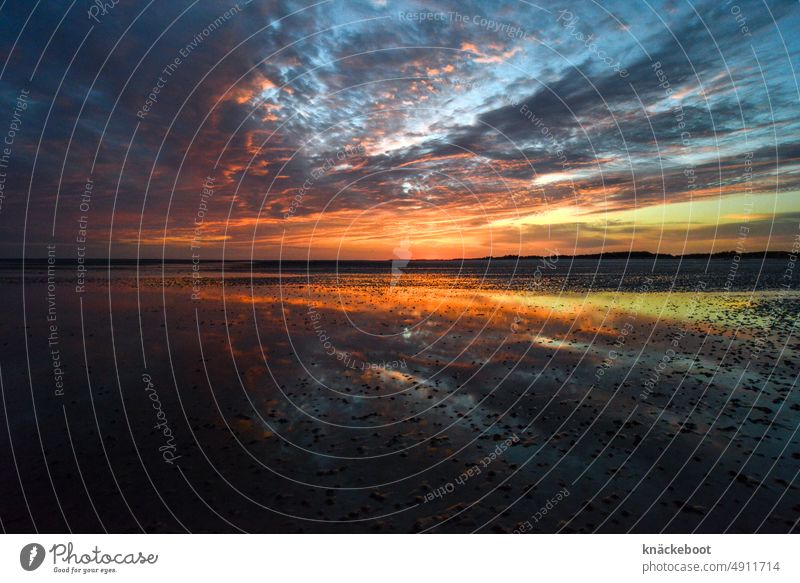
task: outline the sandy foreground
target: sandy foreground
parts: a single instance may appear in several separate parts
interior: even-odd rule
[[[4,394],[19,471],[28,501],[53,509],[48,529],[135,531],[193,531],[568,532],[785,532],[793,528],[798,514],[798,416],[796,327],[800,294],[787,291],[730,292],[685,289],[677,292],[646,284],[628,291],[503,290],[430,276],[393,283],[385,274],[230,282],[225,287],[206,282],[196,300],[188,277],[116,277],[78,297],[65,292],[59,296],[58,329],[66,389],[54,395],[52,371],[35,363],[48,359],[46,307],[41,280],[29,281],[28,346],[5,346]],[[19,479],[12,472],[2,479],[6,530],[30,529]],[[21,333],[22,315],[9,313],[3,317]],[[26,357],[32,364],[33,383],[28,383]]]

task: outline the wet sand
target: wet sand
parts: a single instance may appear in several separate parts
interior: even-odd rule
[[[3,367],[4,399],[20,480],[11,459],[2,482],[2,518],[7,531],[30,531],[32,524],[24,499],[35,502],[39,530],[199,532],[233,531],[272,532],[785,532],[796,528],[800,506],[797,478],[800,459],[797,326],[800,294],[789,289],[726,290],[710,277],[686,277],[676,291],[676,279],[639,274],[630,284],[564,288],[562,280],[505,280],[437,273],[410,273],[394,284],[387,273],[249,275],[205,272],[199,299],[192,300],[192,278],[181,271],[107,274],[100,269],[80,296],[73,293],[66,273],[58,285],[59,347],[66,379],[64,396],[54,394],[48,351],[45,282],[31,274],[26,284],[27,321],[7,308],[3,318],[13,328],[5,339],[28,336],[28,345],[5,341]],[[165,461],[163,420],[169,428],[174,462]],[[9,435],[2,436],[0,446],[11,452]]]

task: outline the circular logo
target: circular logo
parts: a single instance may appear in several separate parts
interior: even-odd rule
[[[32,571],[38,568],[43,562],[46,554],[43,546],[37,543],[30,543],[23,547],[20,553],[20,563],[23,569],[27,571]]]

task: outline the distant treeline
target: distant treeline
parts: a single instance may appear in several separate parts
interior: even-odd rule
[[[563,260],[576,259],[702,259],[731,258],[737,255],[743,259],[759,259],[763,258],[786,259],[791,253],[787,251],[760,251],[741,253],[730,251],[711,253],[691,253],[679,255],[641,251],[625,252],[612,252],[574,255],[570,256],[559,256]],[[533,255],[528,256],[506,255],[497,257],[490,256],[477,258],[481,260],[497,260],[540,259],[543,256]]]

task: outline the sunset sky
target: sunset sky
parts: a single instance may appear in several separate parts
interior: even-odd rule
[[[72,258],[82,229],[89,256],[200,258],[337,258],[389,259],[408,248],[413,259],[542,253],[554,248],[563,254],[634,249],[675,253],[789,248],[800,229],[800,34],[800,11],[796,2],[704,1],[570,3],[358,1],[317,2],[122,2],[105,11],[86,12],[90,2],[5,2],[0,10],[0,96],[0,139],[8,138],[0,214],[1,257],[41,257],[54,242],[60,257]]]

